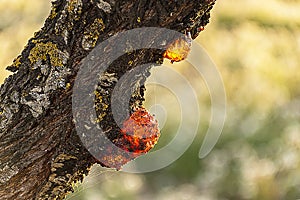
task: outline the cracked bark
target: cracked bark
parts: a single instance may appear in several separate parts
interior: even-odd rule
[[[168,1],[160,0],[106,0],[61,0],[52,2],[52,10],[45,23],[44,27],[31,38],[22,52],[7,69],[15,73],[6,79],[0,90],[0,199],[63,199],[67,193],[72,191],[72,183],[81,180],[94,163],[100,163],[85,148],[75,130],[72,113],[72,88],[81,62],[95,46],[115,34],[119,32],[139,27],[164,27],[184,33],[187,31],[191,32],[192,38],[196,38],[208,21],[214,0],[172,0]],[[162,52],[155,50],[143,50],[134,52],[128,57],[121,57],[107,70],[117,74],[117,80],[125,73],[136,66],[145,63],[162,61]],[[145,88],[141,85],[149,75],[150,66],[142,72],[139,80],[135,84],[138,89],[134,92],[129,106],[142,105]],[[105,115],[99,122],[101,126],[107,128],[116,126],[112,118],[110,109],[101,109],[97,115]],[[113,140],[120,136],[114,127],[107,137]],[[106,90],[110,94],[115,84],[111,84]],[[106,97],[100,93],[101,98],[109,100],[109,95]],[[133,61],[129,68],[128,61]],[[105,102],[109,108],[110,102]],[[100,83],[98,89],[102,89]]]

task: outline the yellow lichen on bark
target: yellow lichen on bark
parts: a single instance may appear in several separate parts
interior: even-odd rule
[[[65,53],[64,53],[58,49],[57,45],[51,42],[46,42],[48,43],[36,43],[36,46],[33,48],[31,50],[28,59],[29,57],[30,62],[33,64],[39,61],[47,61],[47,56],[51,57],[50,58],[51,66],[64,66],[65,62],[66,62],[65,57],[66,57]]]

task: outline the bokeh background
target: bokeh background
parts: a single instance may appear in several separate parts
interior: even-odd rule
[[[218,0],[213,10],[210,23],[200,35],[197,40],[206,50],[216,64],[223,78],[227,99],[227,117],[221,138],[211,153],[203,159],[198,158],[199,149],[208,126],[210,113],[210,100],[209,93],[204,91],[197,96],[203,118],[200,123],[199,132],[191,147],[185,152],[183,156],[171,165],[161,170],[144,174],[133,174],[109,170],[98,167],[93,168],[90,175],[85,179],[83,184],[73,184],[77,193],[69,195],[67,199],[84,199],[88,200],[109,199],[122,199],[126,200],[145,199],[174,200],[172,199],[195,200],[273,199],[300,199],[300,65],[300,0],[238,0]],[[27,40],[41,27],[50,9],[50,0],[0,0],[0,83],[9,73],[4,70],[20,52],[25,45]],[[160,148],[171,140],[178,127],[178,118],[173,117],[169,114],[163,127],[161,140],[156,148]],[[148,95],[149,103],[154,96],[160,99],[168,99],[163,92],[149,89]],[[183,62],[179,65],[172,65],[188,75],[188,64]],[[193,81],[199,82],[205,88],[203,79],[199,77],[194,77]]]

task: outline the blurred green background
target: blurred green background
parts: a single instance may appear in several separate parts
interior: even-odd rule
[[[85,179],[83,184],[74,185],[77,193],[69,195],[67,199],[84,199],[88,200],[109,199],[152,199],[167,200],[172,199],[197,200],[272,199],[300,199],[300,67],[300,0],[242,0],[238,1],[230,0],[218,0],[211,15],[211,22],[200,35],[197,40],[206,50],[216,64],[223,78],[227,96],[227,118],[221,138],[212,152],[204,159],[198,159],[199,148],[208,125],[209,120],[202,120],[200,126],[199,133],[193,144],[180,159],[168,167],[158,171],[144,174],[131,174],[120,172],[108,171],[99,167],[94,167],[90,175]],[[27,41],[42,25],[50,9],[50,0],[0,0],[0,79],[1,83],[8,74],[4,69],[21,51]],[[173,129],[177,127],[177,122],[168,118],[162,131],[162,140],[158,143],[158,148],[172,138]],[[198,96],[202,116],[210,116],[210,103],[208,91]],[[182,62],[179,67],[184,69],[186,63]],[[194,81],[204,82],[198,78]],[[147,95],[152,96],[151,90]]]

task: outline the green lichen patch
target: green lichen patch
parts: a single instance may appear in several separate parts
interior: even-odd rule
[[[57,15],[56,8],[54,7],[52,7],[49,17],[49,19],[54,19]]]
[[[70,0],[67,5],[67,10],[69,14],[74,15],[75,15],[75,19],[74,17],[75,20],[79,20],[79,17],[82,12],[82,1],[80,0]]]
[[[106,103],[102,95],[99,91],[96,90],[94,91],[95,97],[94,103],[95,107],[95,111],[99,113],[99,115],[98,115],[96,120],[95,121],[96,123],[100,123],[106,115],[107,113],[107,111],[109,107],[109,106],[107,102]]]
[[[84,36],[82,42],[82,46],[85,50],[89,50],[94,47],[95,47],[96,44],[100,35],[104,30],[105,29],[105,25],[102,19],[100,18],[96,18],[93,23],[89,26],[87,28],[85,32],[84,31]]]
[[[62,154],[57,155],[51,162],[51,173],[49,176],[47,184],[41,189],[40,195],[37,199],[63,199],[66,194],[68,194],[68,192],[73,191],[72,187],[72,183],[76,181],[76,180],[80,181],[79,178],[82,177],[83,172],[79,171],[76,172],[68,171],[70,168],[69,166],[73,164],[77,159],[77,157],[67,154],[62,153]]]
[[[67,76],[70,75],[71,71],[66,65],[69,58],[69,53],[65,51],[58,49],[57,44],[50,42],[46,42],[40,39],[34,39],[30,41],[30,43],[36,45],[30,50],[28,58],[31,64],[31,68],[33,71],[40,72],[36,77],[37,80],[42,80],[42,84],[33,88],[27,90],[20,95],[20,103],[29,107],[29,110],[34,118],[36,118],[40,116],[48,109],[50,104],[51,104],[49,96],[51,91],[66,87]],[[18,111],[17,107],[10,108],[14,113]]]
[[[71,33],[74,26],[77,22],[77,21],[81,19],[81,17],[83,10],[83,4],[82,0],[69,0],[65,5],[63,11],[59,13],[60,17],[57,19],[54,30],[56,35],[59,35],[63,37],[66,44],[68,45],[69,38],[70,34]]]
[[[14,58],[13,65],[14,66],[17,68],[19,68],[20,64],[21,66],[20,58],[21,60],[21,56],[18,56],[15,60]]]
[[[99,77],[99,84],[94,92],[95,97],[94,102],[95,110],[97,113],[97,120],[96,118],[94,122],[91,123],[100,123],[104,118],[107,114],[109,109],[110,101],[110,95],[108,95],[109,93],[107,92],[112,85],[115,85],[118,80],[117,77],[117,75],[118,74],[105,72]]]
[[[20,54],[16,59],[15,58],[12,64],[13,65],[8,66],[7,69],[8,70],[13,71],[11,72],[15,72],[20,68],[21,64],[21,61],[22,57]]]
[[[137,19],[138,24],[139,23],[141,23],[141,18],[139,16]]]
[[[51,64],[51,66],[59,66],[61,67],[65,65],[69,56],[64,52],[58,49],[57,45],[51,42],[46,42],[48,43],[36,43],[35,47],[31,49],[30,53],[28,59],[29,57],[30,62],[33,64],[39,61],[47,61],[48,56],[49,56]]]
[[[94,91],[95,97],[95,102],[97,106],[95,108],[96,111],[106,111],[108,107],[109,107],[107,103],[105,103],[100,92],[98,91]]]

